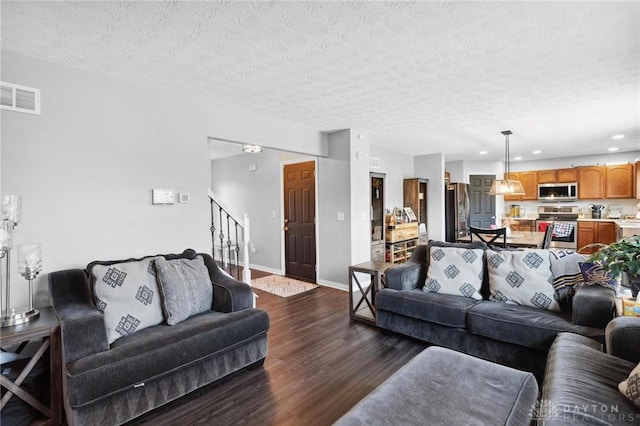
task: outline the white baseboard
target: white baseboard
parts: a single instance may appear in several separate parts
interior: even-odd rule
[[[333,288],[344,291],[348,291],[348,285],[346,284],[331,281],[325,280],[317,280],[317,284]]]
[[[280,270],[264,266],[252,264],[250,264],[250,268],[252,269],[277,275],[284,275],[284,273]]]

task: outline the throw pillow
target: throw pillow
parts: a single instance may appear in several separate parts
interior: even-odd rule
[[[560,306],[554,298],[554,293],[549,250],[541,249],[529,249],[520,251],[487,251],[487,261],[489,276],[490,300],[507,303],[512,303],[560,312]]]
[[[479,249],[460,248],[452,247],[430,247],[430,261],[427,276],[423,290],[429,292],[448,294],[473,298],[478,300],[482,299],[480,292],[483,276],[483,250]]]
[[[586,285],[592,285],[597,284],[617,290],[617,282],[608,271],[605,271],[601,264],[590,262],[582,262],[579,264],[583,280]]]
[[[628,378],[620,383],[619,382],[618,388],[620,392],[633,402],[634,405],[640,408],[640,362],[631,372]]]
[[[154,267],[150,265],[155,258],[147,258],[140,260],[107,265],[92,264],[89,271],[93,288],[96,306],[103,313],[109,345],[121,337],[151,326],[160,324],[164,321]]]
[[[191,259],[180,259],[168,260],[161,258],[155,260],[158,282],[162,297],[162,301],[167,323],[172,326],[191,316],[211,309],[213,298],[213,288],[209,273],[201,255]]]
[[[559,304],[563,311],[571,309],[573,297],[575,293],[575,287],[583,281],[582,275],[579,263],[586,261],[586,256],[571,250],[550,250],[551,269],[553,278],[554,297]]]

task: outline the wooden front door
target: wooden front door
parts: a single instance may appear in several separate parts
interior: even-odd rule
[[[496,214],[495,196],[488,195],[488,194],[496,175],[470,175],[470,222],[471,226],[482,228],[489,228],[491,224],[495,224]]]
[[[284,203],[285,259],[285,275],[294,278],[315,282],[316,278],[316,250],[315,227],[315,161],[284,165]]]

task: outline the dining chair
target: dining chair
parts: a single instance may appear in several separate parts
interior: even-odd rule
[[[470,229],[471,237],[471,241],[473,241],[475,236],[479,240],[485,243],[491,247],[496,246],[505,248],[507,247],[506,240],[507,233],[506,231],[506,227],[501,228],[491,229],[479,228],[471,226]],[[498,241],[502,237],[502,242]]]
[[[545,231],[545,232],[541,249],[548,249],[550,248],[553,235],[554,222],[551,222],[547,227]]]

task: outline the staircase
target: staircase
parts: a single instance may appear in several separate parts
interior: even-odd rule
[[[251,272],[249,266],[249,220],[247,214],[241,215],[235,214],[213,191],[209,190],[209,194],[211,210],[211,219],[212,257],[224,270],[237,279],[245,282],[251,285]],[[241,272],[239,259],[240,247],[242,247],[242,274]]]

